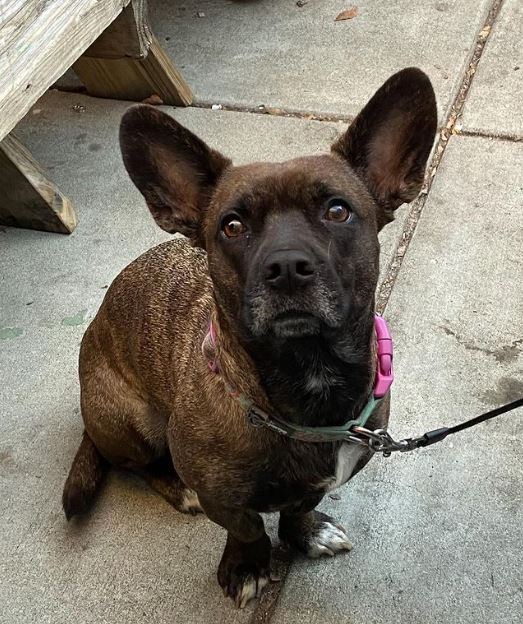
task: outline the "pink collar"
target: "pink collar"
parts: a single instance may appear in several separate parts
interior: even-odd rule
[[[382,398],[389,390],[394,380],[393,367],[393,343],[388,324],[382,316],[375,314],[375,330],[377,342],[377,366],[374,389],[373,393],[375,398]]]
[[[383,398],[389,390],[394,378],[392,361],[393,359],[393,341],[387,323],[383,317],[376,314],[374,324],[377,343],[377,361],[376,374],[373,393],[375,399]],[[219,374],[219,367],[216,355],[216,334],[212,319],[209,323],[208,332],[202,344],[202,352],[207,361],[210,370],[215,374]]]

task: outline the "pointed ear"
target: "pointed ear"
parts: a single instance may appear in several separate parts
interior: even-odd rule
[[[437,110],[434,91],[428,77],[420,69],[408,68],[394,75],[379,89],[352,123],[346,132],[331,148],[333,152],[342,156],[365,183],[382,210],[378,222],[380,228],[393,218],[392,212],[403,203],[412,201],[418,195],[423,182],[426,164],[437,130]]]
[[[124,114],[120,126],[120,146],[125,167],[132,181],[144,196],[156,223],[163,229],[171,233],[179,232],[187,236],[197,245],[202,245],[200,238],[200,225],[203,213],[221,174],[231,164],[230,160],[208,147],[204,142],[165,113],[151,106],[142,105],[131,108]]]

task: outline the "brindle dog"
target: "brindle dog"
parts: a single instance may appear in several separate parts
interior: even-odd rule
[[[201,512],[227,530],[227,541],[217,574],[222,589],[242,608],[268,582],[271,544],[259,512],[280,511],[279,538],[312,557],[351,549],[344,528],[315,508],[328,491],[346,481],[368,462],[372,453],[352,443],[305,443],[250,424],[228,386],[250,397],[260,408],[290,422],[311,426],[337,425],[359,414],[371,391],[376,368],[373,318],[379,254],[378,233],[402,203],[412,201],[419,193],[437,125],[436,99],[428,77],[411,67],[393,76],[382,86],[326,155],[304,157],[281,163],[258,163],[237,167],[167,115],[149,106],[132,107],[122,118],[120,139],[124,162],[131,179],[144,196],[153,216],[162,229],[187,236],[155,247],[128,266],[112,283],[99,311],[83,338],[80,354],[81,408],[86,430],[65,485],[63,503],[67,517],[87,511],[109,465],[127,468],[141,475],[179,511]],[[214,347],[219,373],[213,373],[201,351],[211,320],[216,332]],[[369,428],[385,427],[388,420],[388,398],[371,417]]]

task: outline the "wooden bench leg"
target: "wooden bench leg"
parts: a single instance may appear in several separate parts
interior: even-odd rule
[[[159,96],[164,104],[188,106],[192,101],[192,92],[176,68],[151,31],[148,20],[146,0],[133,0],[116,19],[73,65],[73,69],[85,86],[88,93],[95,96],[136,101],[142,101],[153,95]]]
[[[46,176],[44,172],[28,151],[11,133],[0,142],[0,187],[2,191],[0,195],[0,224],[10,226],[34,229],[60,233],[71,233],[75,228],[77,221],[72,204]]]

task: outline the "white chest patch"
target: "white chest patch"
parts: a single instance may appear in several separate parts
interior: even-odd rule
[[[334,477],[330,481],[327,487],[327,492],[337,488],[345,483],[350,478],[357,463],[362,454],[364,449],[355,444],[349,443],[343,443],[338,452]]]

